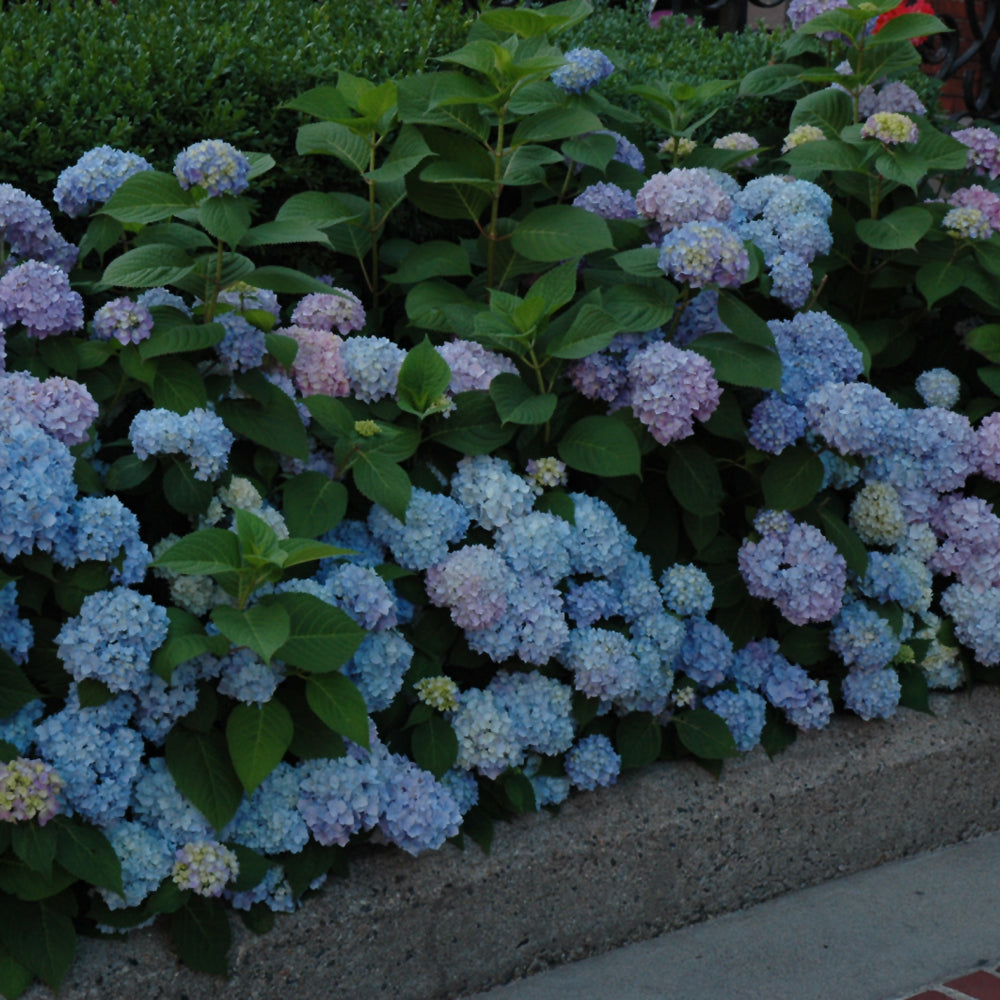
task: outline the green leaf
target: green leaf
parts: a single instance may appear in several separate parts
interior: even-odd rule
[[[271,290],[281,293],[295,295],[303,295],[316,292],[329,294],[330,286],[305,273],[286,267],[268,265],[256,268],[247,280],[257,287]]]
[[[934,260],[924,264],[916,271],[915,280],[917,288],[926,300],[929,308],[961,287],[968,271],[967,263],[960,260],[952,260],[938,261]]]
[[[901,689],[899,705],[918,711],[933,715],[929,702],[929,690],[926,676],[923,670],[916,664],[902,664],[897,669],[899,675]]]
[[[279,540],[278,546],[284,556],[283,567],[287,569],[308,562],[348,554],[350,550],[306,538],[290,538]]]
[[[107,285],[129,288],[149,288],[177,283],[193,272],[194,266],[185,250],[165,244],[155,244],[133,248],[113,260],[104,271],[102,282]]]
[[[808,667],[821,662],[829,656],[830,650],[827,630],[813,626],[806,626],[792,629],[781,639],[780,650],[783,656],[793,663]]]
[[[56,906],[46,902],[27,902],[11,897],[5,897],[0,905],[0,942],[11,955],[54,990],[58,990],[75,957],[76,947],[76,936],[72,920]]]
[[[534,812],[537,808],[533,785],[521,771],[509,770],[500,776],[498,783],[511,807],[517,812]]]
[[[429,719],[414,727],[411,734],[411,749],[414,762],[422,768],[432,773],[435,777],[440,778],[454,765],[458,754],[458,741],[453,728],[441,715],[432,715]]]
[[[880,219],[858,219],[855,226],[858,237],[868,246],[881,250],[916,249],[916,244],[930,230],[934,217],[928,212],[916,205],[899,209]]]
[[[1000,396],[1000,367],[995,366],[984,366],[977,369],[977,374],[981,380],[990,390],[994,396]],[[4,687],[2,679],[0,679],[0,691]]]
[[[233,708],[226,723],[226,738],[232,763],[248,795],[252,793],[280,762],[292,741],[294,730],[294,724],[288,710],[278,701],[272,700],[259,705],[239,704]]]
[[[25,705],[41,696],[40,692],[32,685],[23,671],[6,652],[0,649],[0,719],[7,719]]]
[[[305,399],[304,403],[312,416],[323,428],[335,437],[351,437],[354,433],[355,421],[354,417],[346,404],[337,399],[326,396],[313,396]]]
[[[673,718],[679,738],[684,747],[697,757],[713,760],[739,755],[733,736],[728,726],[721,717],[705,708],[697,708],[676,713]]]
[[[202,514],[206,511],[214,493],[213,484],[196,478],[188,462],[178,461],[170,465],[164,474],[162,482],[164,495],[170,505],[179,512],[195,517]]]
[[[405,513],[410,501],[412,486],[408,474],[398,463],[376,452],[359,451],[356,463],[352,467],[355,485],[362,494],[374,503],[379,504],[401,521],[405,521]]]
[[[947,33],[952,30],[943,21],[932,15],[924,13],[905,13],[891,19],[878,30],[867,38],[867,46],[871,48],[904,40]]]
[[[196,367],[182,358],[172,356],[159,359],[156,363],[156,371],[152,386],[153,401],[157,407],[183,414],[207,406],[207,395],[203,378]]]
[[[544,315],[550,316],[573,300],[576,289],[579,260],[571,259],[547,271],[534,281],[527,293],[525,301],[539,297],[544,303]]]
[[[845,559],[848,567],[859,579],[865,576],[868,566],[868,552],[857,533],[842,520],[825,509],[821,509],[819,513],[825,535],[837,548],[840,553]]]
[[[8,1000],[15,1000],[30,987],[34,979],[31,971],[18,961],[4,948],[0,946],[0,994]]]
[[[284,519],[292,536],[306,538],[316,538],[333,529],[343,518],[347,510],[348,495],[346,487],[341,483],[330,480],[328,476],[318,472],[307,470],[287,480],[282,489]]]
[[[842,129],[854,121],[854,112],[851,97],[844,91],[833,87],[812,92],[798,101],[793,109],[789,123],[789,129],[793,129],[803,124],[811,124],[821,128],[829,135],[839,135]],[[802,150],[815,144],[810,142],[796,148]]]
[[[267,393],[264,402],[253,399],[222,399],[216,406],[216,411],[234,434],[242,435],[257,443],[280,453],[304,460],[310,455],[306,430],[294,402],[283,392],[275,386],[270,387],[275,391]]]
[[[154,328],[152,336],[138,345],[138,352],[141,359],[146,360],[164,355],[189,353],[212,348],[222,341],[227,333],[225,329],[219,322],[199,325],[188,324],[182,325],[173,325],[166,329]]]
[[[355,684],[342,674],[336,673],[310,676],[306,683],[306,696],[310,708],[332,730],[364,748],[369,747],[369,730],[367,710],[364,699]]]
[[[367,634],[343,611],[310,594],[298,593],[285,593],[263,599],[261,603],[281,605],[287,613],[291,624],[289,637],[277,653],[280,660],[309,673],[327,673],[337,670],[352,657]]]
[[[175,175],[157,171],[143,171],[129,177],[116,189],[100,212],[109,215],[120,222],[146,224],[163,220],[194,206],[195,202],[192,192],[183,190]]]
[[[365,139],[345,125],[328,121],[305,124],[299,128],[296,141],[296,151],[299,155],[322,154],[331,155],[361,174],[368,169],[370,156],[369,146]]]
[[[639,475],[641,470],[641,456],[638,442],[629,428],[622,421],[606,416],[587,416],[571,425],[558,443],[557,449],[560,459],[573,469],[606,477],[634,475]]]
[[[802,66],[786,62],[758,67],[747,72],[740,81],[738,93],[740,97],[768,97],[799,85],[802,72]]]
[[[87,883],[123,894],[121,862],[104,833],[78,818],[69,819],[63,816],[56,816],[49,825],[54,826],[57,837],[56,859],[62,867]]]
[[[217,731],[197,732],[181,727],[176,727],[167,735],[165,747],[167,767],[181,793],[201,812],[218,832],[233,818],[243,796],[243,787],[232,765],[224,736]]]
[[[415,244],[403,259],[396,271],[386,277],[388,282],[403,284],[415,284],[430,278],[441,276],[463,276],[471,274],[471,269],[468,251],[458,244],[439,240],[434,240],[419,244]]]
[[[57,831],[49,825],[43,826],[33,822],[15,822],[11,830],[11,846],[14,853],[29,868],[47,878],[51,872],[57,849]]]
[[[557,489],[546,490],[536,501],[535,510],[554,514],[571,524],[575,524],[575,505],[573,500],[565,491]]]
[[[613,248],[613,242],[606,222],[598,216],[584,209],[567,205],[553,205],[537,209],[529,213],[515,228],[511,239],[514,249],[523,256],[532,261],[555,262]]]
[[[495,405],[487,392],[476,390],[458,394],[454,397],[455,409],[431,435],[432,439],[465,455],[489,454],[509,442],[514,435],[516,427],[503,427],[498,416]]]
[[[238,245],[251,226],[251,215],[247,204],[243,199],[229,195],[223,194],[218,196],[204,198],[199,205],[199,216],[202,227],[212,236],[233,247]]]
[[[621,758],[622,769],[645,766],[656,760],[660,754],[662,743],[662,732],[653,715],[643,712],[633,712],[621,719],[616,727],[615,738],[615,746]]]
[[[451,372],[447,363],[432,345],[430,339],[426,337],[421,342],[409,350],[399,371],[396,400],[401,409],[422,417],[445,392],[451,379]]]
[[[723,496],[723,489],[715,459],[705,450],[692,442],[680,441],[671,448],[667,471],[667,479],[673,496],[684,509],[696,515],[703,516],[717,512]]]
[[[231,944],[231,931],[228,915],[222,900],[193,895],[182,907],[172,914],[170,920],[171,938],[182,961],[195,971],[227,977],[229,969],[228,955]]]
[[[562,152],[569,160],[604,171],[607,166],[613,159],[617,150],[617,144],[615,138],[608,133],[593,132],[588,134],[577,135],[564,141],[560,147]]]
[[[268,665],[276,652],[290,637],[290,623],[287,613],[279,606],[256,604],[242,610],[224,605],[216,607],[211,614],[212,621],[235,646],[249,647]]]
[[[518,124],[511,139],[511,146],[517,146],[532,142],[546,142],[554,140],[580,136],[600,130],[605,126],[598,116],[580,106],[574,107],[559,107],[523,118]]]
[[[837,139],[821,139],[807,142],[789,150],[783,157],[791,166],[793,174],[808,173],[813,176],[824,170],[837,171],[859,172],[864,169],[864,152],[860,148]]]
[[[734,385],[780,391],[782,370],[780,359],[776,352],[755,343],[749,343],[730,333],[710,333],[697,338],[687,349],[702,355],[711,363],[717,378],[722,382]]]
[[[308,90],[280,107],[303,112],[317,118],[328,120],[340,120],[349,119],[352,115],[350,107],[337,88],[330,85],[325,85]]]
[[[657,247],[641,247],[635,249],[623,251],[616,254],[612,258],[622,270],[629,274],[639,277],[652,278],[662,278],[664,274],[658,263],[660,252]]]
[[[185,634],[171,637],[153,653],[151,664],[153,671],[169,683],[174,669],[179,665],[206,653],[219,657],[226,655],[230,649],[230,643],[227,637],[219,635],[193,634]]]
[[[174,573],[188,575],[207,575],[239,569],[241,565],[239,541],[234,533],[226,529],[206,528],[192,533],[180,539],[161,553],[151,565],[168,569]]]
[[[786,449],[769,464],[761,478],[761,485],[766,506],[778,510],[794,511],[805,506],[814,498],[821,488],[825,474],[824,466],[816,453],[806,445],[797,445]]]
[[[718,314],[723,323],[733,335],[742,341],[760,346],[776,353],[774,336],[766,321],[759,316],[750,306],[731,293],[721,292],[718,299]]]
[[[317,243],[329,245],[329,237],[316,225],[310,225],[304,222],[284,220],[275,220],[260,224],[249,229],[239,238],[239,246],[243,248],[263,246],[276,246],[301,243]]]
[[[481,307],[463,291],[446,281],[429,280],[416,285],[407,292],[406,303],[406,310],[408,318],[415,326],[426,329],[440,331],[455,332],[451,318],[454,310],[462,310],[468,313],[474,313]]]
[[[534,393],[517,374],[502,373],[494,377],[488,390],[502,422],[531,426],[545,424],[551,419],[555,411],[557,400],[556,396],[550,393],[539,395]]]

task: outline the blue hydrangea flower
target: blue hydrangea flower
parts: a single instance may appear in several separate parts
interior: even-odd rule
[[[511,718],[513,726],[513,738],[522,747],[540,754],[551,756],[566,751],[572,743],[574,734],[574,723],[572,711],[572,690],[554,678],[547,677],[535,670],[525,673],[499,672],[487,686]]]
[[[465,509],[473,520],[487,530],[493,530],[527,514],[532,508],[536,495],[535,489],[526,478],[514,472],[506,461],[493,456],[482,455],[460,459],[451,483],[451,494]]]
[[[239,281],[227,287],[218,293],[216,303],[232,306],[237,313],[246,313],[251,311],[268,313],[276,320],[280,318],[281,309],[277,294],[272,290],[259,288],[242,281]]]
[[[176,722],[196,708],[199,692],[196,684],[202,677],[203,670],[201,657],[179,664],[173,671],[169,683],[153,671],[147,674],[145,684],[135,689],[136,707],[133,717],[133,723],[146,740],[158,746],[162,745]]]
[[[524,749],[517,740],[514,723],[502,700],[493,691],[471,688],[458,694],[457,705],[450,719],[458,741],[457,767],[464,770],[475,770],[488,779],[495,779],[508,767],[520,765],[524,758]]]
[[[368,631],[382,631],[392,628],[398,624],[396,597],[390,585],[371,568],[350,563],[338,565],[319,576],[328,589],[331,602],[342,608],[359,624]]]
[[[871,456],[880,452],[890,443],[900,440],[904,420],[902,412],[882,391],[866,382],[831,382],[819,385],[813,390],[806,401],[806,413],[810,428],[824,439],[831,448],[842,455]]]
[[[551,73],[551,80],[555,85],[566,92],[580,94],[585,92],[610,75],[615,67],[605,54],[595,49],[580,47],[568,51],[564,54],[565,64]]]
[[[75,264],[79,249],[65,240],[56,230],[51,216],[41,202],[9,184],[0,182],[0,273],[28,260],[40,261],[55,266],[68,274]]]
[[[584,189],[572,202],[574,206],[583,208],[605,219],[623,220],[636,218],[637,214],[634,195],[611,182],[597,182]]]
[[[267,664],[254,652],[248,648],[242,647],[234,650],[218,661],[218,671],[220,678],[217,689],[219,693],[243,703],[260,705],[270,700],[284,675],[283,667],[277,660]]]
[[[532,573],[555,583],[570,573],[569,551],[572,535],[572,528],[568,522],[553,514],[542,512],[530,512],[509,522],[497,530],[495,535],[496,549],[518,575]]]
[[[162,757],[153,757],[140,770],[133,789],[131,806],[132,818],[159,833],[173,849],[183,843],[212,836],[212,828],[205,817],[180,792]]]
[[[44,713],[44,702],[38,697],[24,705],[11,715],[4,719],[0,719],[0,740],[12,744],[21,755],[26,755],[35,743],[35,725]],[[9,583],[8,588],[15,585]]]
[[[188,147],[177,156],[174,166],[174,174],[185,191],[193,186],[203,188],[210,197],[225,194],[238,195],[248,188],[250,164],[246,156],[224,141],[218,140],[203,140]]]
[[[367,524],[353,519],[345,519],[321,539],[325,543],[349,550],[346,555],[335,557],[358,565],[375,566],[386,560],[386,551],[384,545],[375,539]],[[408,510],[407,522],[410,523],[410,512],[415,499],[411,495],[411,506]],[[332,560],[320,560],[320,566],[326,568]],[[415,489],[413,495],[423,491]],[[384,508],[377,508],[385,514]],[[396,521],[397,525],[402,526],[400,522]],[[440,560],[433,558],[431,562]]]
[[[215,347],[216,355],[230,371],[237,372],[249,371],[260,367],[267,352],[266,335],[264,331],[251,323],[239,312],[226,312],[217,316],[215,321],[222,325],[226,331],[223,339]]]
[[[94,337],[99,340],[115,339],[122,344],[138,343],[149,338],[153,329],[153,317],[149,309],[127,297],[121,297],[107,303],[98,309],[94,316]]]
[[[741,239],[723,224],[707,221],[694,221],[681,224],[666,234],[660,246],[659,267],[672,279],[694,288],[702,288],[709,285],[727,288],[740,286],[747,278],[749,271],[749,257]]]
[[[170,874],[174,859],[174,851],[165,838],[156,831],[140,823],[126,820],[118,823],[107,832],[108,839],[121,864],[124,896],[98,886],[97,891],[111,910],[138,906]]]
[[[104,204],[126,179],[137,173],[154,169],[152,165],[137,154],[119,150],[107,145],[101,145],[86,152],[71,166],[66,168],[59,174],[53,196],[58,208],[71,217],[77,217],[86,213],[93,207]]]
[[[455,768],[451,768],[441,777],[440,782],[451,794],[463,816],[479,802],[479,788],[475,776],[469,772]]]
[[[993,587],[983,592],[961,583],[954,583],[946,589],[941,599],[941,608],[953,621],[956,636],[962,644],[971,649],[977,662],[985,666],[993,666],[1000,663],[1000,632],[995,625],[1000,619],[1000,588]]]
[[[407,570],[423,570],[443,560],[448,554],[450,545],[461,540],[468,529],[470,521],[469,515],[460,503],[451,497],[414,488],[407,510],[405,525],[378,504],[372,507],[368,520],[371,537],[375,542],[388,548],[396,562]],[[338,537],[336,544],[351,545],[351,540]]]
[[[145,683],[152,654],[166,639],[168,624],[166,609],[158,605],[149,597],[125,587],[118,587],[110,590],[93,593],[84,598],[79,615],[67,620],[56,637],[57,651],[67,671],[75,680],[98,679],[114,692],[135,691]]]
[[[37,339],[82,329],[84,325],[82,296],[71,288],[66,272],[55,265],[35,260],[28,260],[8,270],[0,278],[0,327],[22,324],[28,336]]]
[[[298,808],[299,796],[299,775],[293,766],[281,761],[248,798],[244,797],[235,815],[223,831],[222,838],[226,842],[240,844],[263,854],[298,853],[309,841],[309,829]]]
[[[879,670],[887,666],[899,651],[901,643],[899,638],[888,621],[861,601],[853,601],[845,605],[835,620],[830,635],[830,646],[840,657],[845,665],[868,671]]]
[[[114,563],[120,558],[121,564],[112,568],[111,578],[114,583],[133,585],[141,583],[152,557],[148,547],[140,538],[138,517],[115,496],[102,497],[83,497],[76,502],[72,511],[73,541],[73,557],[80,561],[94,560]]]
[[[734,652],[732,643],[722,629],[702,616],[692,616],[687,623],[685,636],[680,650],[679,665],[685,674],[704,688],[714,687],[724,682],[730,671]]]
[[[382,780],[376,765],[371,759],[361,760],[349,755],[340,758],[311,760],[297,766],[299,790],[298,809],[315,840],[322,845],[346,845],[354,833],[373,828],[378,821],[383,795]]]
[[[760,694],[747,690],[721,690],[704,698],[703,705],[723,718],[732,733],[738,749],[745,752],[750,750],[759,743],[766,719],[766,701]]]
[[[777,455],[804,435],[807,427],[804,409],[772,393],[768,395],[755,406],[752,412],[747,432],[747,439],[752,446],[767,453]]]
[[[584,790],[592,790],[598,787],[610,786],[616,782],[621,768],[621,758],[605,735],[592,735],[582,739],[566,754],[565,761],[566,773],[574,787]]]
[[[628,560],[635,547],[635,541],[618,519],[608,504],[601,500],[581,493],[569,494],[574,503],[574,529],[570,554],[573,573],[607,576],[621,569]]]
[[[661,577],[661,584],[664,600],[671,610],[682,616],[697,615],[707,615],[711,609],[714,601],[714,588],[705,572],[692,564],[675,564],[664,571]]]
[[[901,694],[901,684],[896,671],[890,668],[872,670],[852,669],[842,682],[842,693],[846,707],[866,720],[889,717],[895,713]]]
[[[827,680],[816,681],[799,665],[791,663],[777,652],[777,642],[774,642],[768,670],[763,680],[761,691],[772,705],[784,711],[788,721],[800,729],[807,730],[823,728],[832,716],[834,706],[828,692]]]
[[[339,348],[353,395],[364,402],[375,402],[386,397],[395,395],[399,372],[407,352],[385,337],[348,337]]]
[[[402,686],[404,677],[412,662],[414,649],[402,634],[394,629],[369,634],[344,668],[344,674],[358,686],[364,698],[369,712],[381,711],[388,707]]]
[[[448,788],[431,774],[402,755],[390,754],[383,761],[380,768],[383,780],[382,799],[378,828],[387,839],[412,855],[440,847],[449,838],[458,834],[462,816],[457,803]]]
[[[790,403],[803,404],[814,390],[828,383],[850,382],[863,372],[863,358],[861,352],[852,344],[843,328],[825,312],[798,313],[792,320],[771,320],[768,325],[774,335],[782,367],[781,394]]]
[[[580,628],[586,628],[601,620],[619,615],[623,612],[617,590],[607,579],[592,579],[579,583],[571,584],[565,599],[566,612]]]
[[[298,905],[291,887],[280,865],[268,869],[266,874],[254,888],[240,892],[225,889],[223,896],[235,910],[250,910],[255,904],[262,903],[275,913],[293,913]]]
[[[560,659],[573,676],[574,687],[589,696],[609,703],[635,695],[641,681],[640,669],[628,637],[616,631],[593,627],[571,630],[568,644]]]
[[[33,644],[34,632],[31,621],[20,617],[16,581],[11,581],[0,587],[0,649],[7,653],[16,663],[23,664],[27,662],[28,654]]]
[[[932,588],[933,580],[931,570],[917,558],[903,554],[875,552],[869,552],[867,571],[859,586],[861,593],[881,603],[896,602],[906,611],[913,613],[925,613],[929,610],[933,594]]]
[[[178,453],[186,456],[192,467],[195,479],[204,480],[216,480],[227,467],[230,449],[235,439],[220,417],[205,408],[196,408],[183,415],[167,409],[153,408],[136,413],[129,430],[129,438],[136,456],[143,460],[153,454]]]

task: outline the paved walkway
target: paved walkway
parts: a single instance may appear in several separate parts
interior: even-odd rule
[[[799,1000],[1000,1000],[1000,837],[997,833],[810,888],[604,955],[552,969],[464,1000]]]

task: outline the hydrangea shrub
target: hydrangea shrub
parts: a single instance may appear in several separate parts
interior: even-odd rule
[[[666,130],[661,142],[643,145],[633,112],[601,95],[615,62],[594,49],[556,44],[588,16],[585,1],[483,13],[439,69],[382,84],[348,75],[289,101],[312,119],[297,131],[297,150],[356,178],[350,190],[295,192],[263,220],[254,189],[275,161],[209,137],[154,165],[104,146],[61,173],[56,201],[71,218],[91,211],[80,245],[69,243],[42,202],[0,185],[0,846],[0,992],[15,997],[36,977],[57,988],[72,960],[76,928],[112,934],[163,917],[182,959],[205,972],[226,973],[230,907],[257,931],[301,904],[360,842],[418,853],[467,836],[488,850],[494,821],[614,783],[627,769],[692,755],[717,771],[725,758],[760,747],[771,755],[842,710],[876,721],[993,672],[1000,579],[1000,377],[997,206],[988,126],[941,131],[885,75],[915,58],[910,40],[942,29],[931,15],[910,12],[871,24],[890,4],[841,5],[803,19],[783,62],[747,79],[745,93],[800,91],[783,143],[714,136],[696,109],[720,91],[700,83],[642,86]],[[24,927],[50,944],[22,950]]]

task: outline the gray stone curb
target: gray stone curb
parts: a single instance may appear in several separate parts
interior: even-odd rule
[[[193,973],[178,964],[158,930],[139,931],[120,941],[85,941],[59,996],[64,1000],[135,996],[153,1000],[265,1000],[292,995],[303,1000],[449,1000],[548,967],[634,942],[793,890],[1000,829],[1000,689],[982,686],[970,694],[933,696],[934,717],[905,710],[881,723],[838,717],[826,731],[804,734],[773,762],[759,751],[727,764],[719,782],[691,762],[656,765],[628,775],[616,787],[573,798],[554,816],[544,812],[499,825],[491,854],[486,857],[472,844],[464,853],[450,846],[415,859],[389,848],[369,848],[354,860],[349,878],[336,881],[295,915],[279,919],[271,933],[257,938],[235,921],[230,982]],[[28,1000],[51,998],[49,990],[35,986],[25,995]]]

